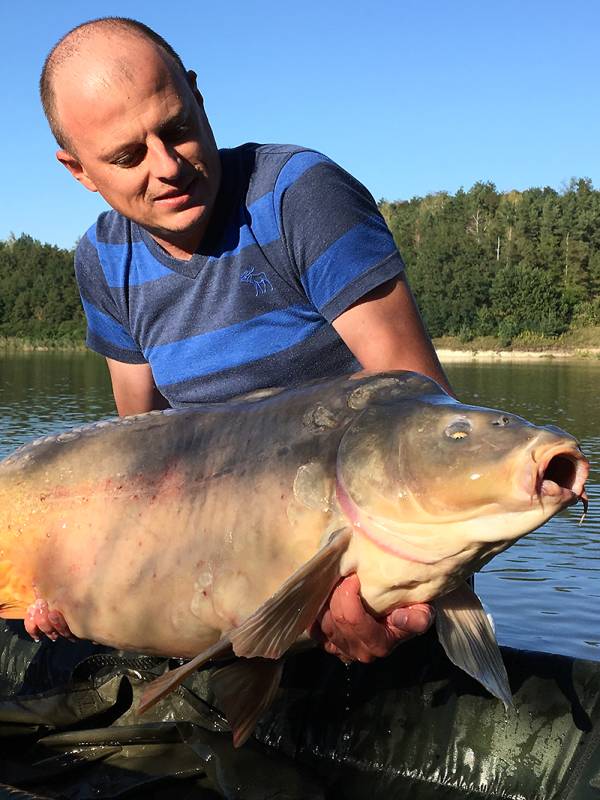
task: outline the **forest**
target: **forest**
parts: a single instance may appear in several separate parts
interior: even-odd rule
[[[5,241],[0,241],[0,337],[13,337],[19,339],[44,342],[78,343],[84,340],[86,327],[73,271],[73,251],[42,243],[25,234],[16,238],[12,235]]]
[[[600,191],[594,190],[590,179],[574,179],[560,192],[548,187],[500,193],[492,183],[477,182],[469,191],[460,190],[454,195],[442,192],[398,202],[381,201],[380,206],[406,263],[411,284],[432,337],[454,335],[466,342],[477,336],[495,336],[506,346],[519,336],[557,337],[573,326],[595,326],[600,324]]]
[[[453,336],[466,343],[477,337],[494,337],[500,346],[508,346],[516,340],[550,340],[578,327],[600,326],[600,192],[594,189],[589,179],[572,179],[560,192],[548,187],[502,193],[491,183],[478,182],[467,191],[460,190],[453,194],[440,192],[406,201],[380,201],[379,206],[391,229],[406,264],[410,282],[432,337]],[[85,323],[73,274],[73,252],[21,235],[0,242],[0,336],[5,342],[11,338],[59,344],[78,344],[85,338]]]

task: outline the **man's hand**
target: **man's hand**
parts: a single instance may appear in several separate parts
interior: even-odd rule
[[[61,612],[56,610],[50,610],[48,603],[39,597],[28,609],[24,621],[24,626],[27,633],[37,642],[44,635],[53,641],[61,637],[71,639],[75,639],[66,622]]]
[[[383,618],[376,618],[366,611],[360,596],[360,583],[357,575],[353,574],[341,581],[334,590],[326,607],[319,620],[315,622],[310,631],[312,637],[321,643],[327,652],[338,656],[343,662],[356,661],[369,663],[376,658],[388,655],[396,645],[424,632],[429,628],[434,618],[434,609],[428,604],[419,604],[395,609]]]

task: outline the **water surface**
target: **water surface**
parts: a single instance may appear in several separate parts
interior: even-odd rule
[[[488,564],[476,579],[477,591],[493,614],[500,642],[513,646],[600,660],[600,410],[597,399],[600,382],[600,363],[591,361],[572,362],[550,361],[530,364],[452,364],[447,367],[450,380],[462,401],[510,410],[540,424],[554,423],[577,437],[591,464],[588,492],[590,503],[589,513],[581,528],[577,523],[581,514],[581,505],[567,509]]]
[[[566,511],[492,561],[476,579],[477,590],[494,617],[500,642],[514,646],[600,660],[600,411],[597,400],[600,377],[600,364],[595,362],[565,363],[561,361],[530,364],[452,364],[446,369],[461,401],[494,407],[518,413],[539,424],[554,423],[578,437],[592,465],[589,487],[590,512],[583,526],[577,527],[581,506]],[[28,353],[0,355],[0,458],[31,438],[115,414],[109,379],[103,360],[90,353]]]

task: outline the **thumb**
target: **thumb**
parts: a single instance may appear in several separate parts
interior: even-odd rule
[[[420,634],[429,629],[435,617],[435,610],[431,605],[425,604],[417,604],[393,610],[388,617],[388,625],[403,632],[413,634]]]

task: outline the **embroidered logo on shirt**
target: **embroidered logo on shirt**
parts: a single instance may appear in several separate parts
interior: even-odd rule
[[[250,284],[255,288],[255,296],[265,294],[269,291],[273,291],[273,287],[265,272],[254,273],[254,267],[250,267],[242,273],[239,281]]]

